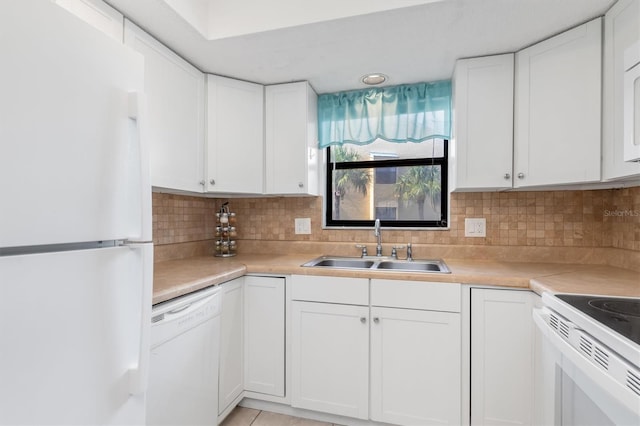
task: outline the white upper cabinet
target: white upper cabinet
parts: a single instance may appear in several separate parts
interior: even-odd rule
[[[624,54],[626,49],[640,39],[640,0],[620,0],[605,14],[604,27],[603,99],[603,109],[602,174],[603,180],[611,180],[635,176],[640,176],[640,162],[633,163],[624,161],[624,128],[623,124],[624,94],[623,82],[624,78]]]
[[[514,54],[500,55],[460,60],[456,63],[453,80],[454,124],[454,135],[450,149],[450,187],[452,191],[469,191],[500,190],[512,187],[513,109]]]
[[[194,192],[204,192],[204,153],[204,117],[205,77],[202,73],[159,42],[129,21],[125,19],[125,44],[142,54],[145,60],[145,89],[147,112],[145,130],[150,149],[150,163],[151,183],[155,187]]]
[[[207,74],[207,146],[206,190],[212,192],[262,194],[264,178],[264,89],[262,85]]]
[[[290,194],[309,195],[319,195],[319,152],[317,146],[317,95],[307,82],[294,83],[266,86],[265,90],[266,102],[266,121],[265,125],[266,133],[266,171],[265,176],[267,193],[286,195]]]
[[[124,18],[122,14],[105,3],[101,0],[55,0],[55,3],[67,10],[90,25],[121,43],[123,42],[123,32]]]
[[[515,103],[514,182],[514,187],[524,187],[595,182],[600,181],[601,113],[601,46],[602,20],[599,18],[516,53]]]
[[[624,98],[624,160],[628,162],[640,162],[640,40],[625,50]]]

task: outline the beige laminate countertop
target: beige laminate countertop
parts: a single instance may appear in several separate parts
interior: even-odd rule
[[[246,266],[240,262],[210,257],[195,257],[186,259],[165,261],[154,264],[153,294],[153,305],[208,287],[228,281],[246,274],[247,270]]]
[[[154,281],[153,304],[158,303],[248,274],[287,274],[398,279],[415,281],[446,282],[519,288],[528,288],[540,294],[546,291],[557,293],[577,293],[635,297],[640,297],[640,272],[601,265],[511,262],[444,259],[450,270],[451,274],[412,273],[404,271],[391,271],[345,270],[301,267],[300,265],[316,257],[312,255],[258,255],[244,254],[231,258],[218,258],[209,256],[159,262],[154,265]]]

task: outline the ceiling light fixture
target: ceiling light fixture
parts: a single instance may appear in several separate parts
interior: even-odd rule
[[[369,74],[362,76],[361,80],[364,84],[371,85],[377,85],[381,84],[387,80],[388,78],[385,74],[379,73],[371,73],[373,74]]]

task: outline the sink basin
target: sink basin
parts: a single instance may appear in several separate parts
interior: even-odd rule
[[[442,260],[430,260],[426,261],[422,260],[407,261],[397,260],[395,261],[385,261],[378,263],[376,269],[385,270],[397,270],[417,272],[429,272],[450,273],[449,269],[446,266]]]
[[[411,261],[394,259],[389,257],[380,257],[358,258],[351,257],[321,256],[302,265],[304,267],[320,267],[344,269],[362,269],[388,271],[422,272],[427,273],[450,273],[450,271],[444,262],[438,259],[432,260],[415,260]]]
[[[331,267],[336,268],[368,269],[374,265],[374,262],[370,260],[366,260],[358,258],[344,258],[340,259],[336,258],[320,258],[313,261],[309,262],[314,264],[304,264],[303,266]]]

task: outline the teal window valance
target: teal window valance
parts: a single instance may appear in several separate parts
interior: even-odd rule
[[[348,143],[362,145],[371,143],[378,139],[399,143],[410,142],[419,142],[429,139],[438,138],[449,139],[451,124],[451,81],[441,81],[430,83],[420,83],[343,92],[319,95],[318,103],[319,148],[324,148],[331,145],[339,145]]]

